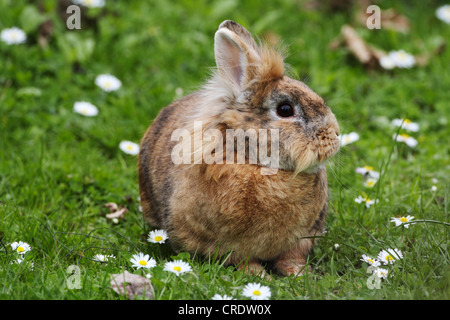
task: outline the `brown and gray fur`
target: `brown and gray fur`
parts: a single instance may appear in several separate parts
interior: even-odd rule
[[[301,274],[314,241],[309,237],[322,234],[328,207],[328,191],[325,161],[337,152],[339,129],[335,116],[321,98],[303,83],[286,76],[282,55],[275,50],[264,45],[257,45],[249,32],[237,23],[227,20],[220,25],[215,37],[215,54],[217,69],[215,73],[202,89],[178,100],[163,109],[142,138],[139,159],[139,181],[141,202],[145,219],[152,227],[165,229],[174,248],[206,255],[210,254],[229,255],[227,261],[253,273],[265,272],[260,262],[269,261],[277,271],[284,275]],[[184,128],[190,131],[193,140],[198,138],[193,126],[193,121],[202,121],[202,130],[218,129],[225,134],[225,129],[279,129],[280,151],[280,161],[275,174],[261,174],[261,164],[218,164],[195,163],[175,165],[171,159],[171,151],[179,141],[171,141],[171,134],[175,129]],[[278,104],[286,102],[294,106],[295,116],[288,119],[279,117],[275,111]],[[204,148],[211,148],[211,142],[202,142]],[[223,147],[223,157],[230,151]],[[192,149],[192,156],[199,150]]]

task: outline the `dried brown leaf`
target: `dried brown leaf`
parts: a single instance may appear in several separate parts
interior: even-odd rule
[[[117,218],[123,219],[125,213],[129,211],[128,210],[127,208],[121,208],[121,209],[115,212],[108,214],[106,214],[106,218],[112,219]]]
[[[110,211],[110,213],[113,213],[117,211],[118,210],[118,206],[117,204],[113,202],[110,202],[103,205],[108,208]]]
[[[353,55],[363,64],[370,68],[374,67],[379,65],[379,59],[386,54],[384,51],[375,48],[366,43],[357,33],[354,28],[348,25],[344,25],[341,29],[341,34],[344,40],[346,46]]]
[[[127,298],[130,300],[134,300],[138,296],[142,297],[145,296],[145,298],[150,300],[154,298],[153,289],[151,284],[149,280],[139,275],[132,274],[125,270],[124,273],[111,275],[111,279],[110,283],[114,291],[122,295],[126,294]]]

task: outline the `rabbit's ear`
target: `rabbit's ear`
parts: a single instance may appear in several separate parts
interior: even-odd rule
[[[215,60],[221,77],[231,88],[236,94],[240,91],[252,80],[256,77],[257,72],[260,59],[257,45],[248,31],[238,24],[232,21],[225,21],[220,25],[218,30],[215,35]]]
[[[248,47],[249,48],[253,49],[256,53],[259,53],[259,48],[252,36],[244,27],[234,21],[230,20],[225,20],[220,24],[218,29],[225,28],[226,28],[234,32]]]

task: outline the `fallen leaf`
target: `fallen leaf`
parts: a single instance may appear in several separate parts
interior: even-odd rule
[[[341,29],[341,34],[344,40],[346,46],[353,55],[363,64],[369,67],[379,66],[379,61],[386,53],[383,51],[375,48],[366,43],[357,33],[354,28],[348,25],[344,25]]]
[[[153,289],[151,284],[149,280],[139,275],[132,274],[125,270],[124,273],[111,275],[111,279],[110,283],[114,291],[122,295],[126,294],[127,298],[130,300],[134,300],[135,297],[140,296],[145,296],[145,298],[150,300],[154,298]]]
[[[112,202],[108,203],[104,204],[106,205],[103,205],[109,209],[111,213],[116,212],[118,209],[118,205],[116,203]]]
[[[124,207],[119,207],[116,203],[112,202],[110,202],[103,205],[108,208],[110,212],[109,214],[106,214],[106,218],[111,219],[116,219],[118,218],[123,219],[126,212],[128,212],[128,209]]]
[[[125,213],[129,211],[128,210],[127,208],[121,208],[121,209],[115,212],[108,214],[106,214],[106,218],[112,219],[117,218],[123,219]]]

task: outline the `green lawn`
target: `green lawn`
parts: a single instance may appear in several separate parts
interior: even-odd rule
[[[281,0],[277,1],[188,1],[107,0],[104,8],[82,10],[81,30],[68,30],[55,0],[26,1],[0,0],[0,30],[17,26],[26,32],[26,43],[10,45],[0,41],[0,228],[3,236],[0,251],[0,299],[127,299],[111,289],[110,276],[126,270],[141,275],[150,273],[155,299],[211,299],[216,293],[244,300],[242,290],[247,283],[260,283],[270,288],[272,299],[450,299],[448,190],[449,180],[450,49],[432,55],[427,65],[403,69],[366,69],[343,45],[331,51],[330,43],[338,37],[342,25],[351,24],[365,41],[385,51],[402,49],[414,55],[430,54],[440,42],[450,40],[450,26],[436,17],[435,10],[446,2],[438,1],[382,1],[381,9],[393,8],[410,20],[410,31],[406,33],[385,29],[371,31],[354,19],[355,9],[338,10],[325,6],[313,7],[310,1]],[[120,141],[127,140],[138,143],[149,124],[162,108],[178,97],[198,89],[206,80],[214,63],[213,38],[219,24],[226,19],[235,20],[260,37],[278,37],[288,48],[287,62],[294,73],[324,98],[337,117],[342,133],[358,132],[359,140],[347,145],[329,162],[330,210],[326,225],[327,231],[310,257],[311,273],[299,278],[274,276],[271,281],[248,275],[223,265],[220,259],[173,253],[168,244],[154,244],[146,241],[149,230],[139,210],[136,157],[119,150]],[[404,257],[385,267],[390,273],[376,288],[370,287],[368,264],[360,260],[364,254],[375,258],[380,250],[398,247]],[[98,74],[114,74],[123,84],[118,91],[105,92],[94,84]],[[131,266],[130,257],[137,252],[148,253],[158,264],[148,271],[137,270]],[[367,164],[382,175],[372,188],[364,186],[362,176],[354,171]],[[181,259],[190,264],[192,271],[179,276],[163,270],[164,262]],[[103,205],[112,201],[129,210],[117,224],[104,216],[110,211]],[[94,117],[86,117],[72,110],[76,101],[90,101],[100,112]],[[399,131],[390,121],[406,118],[420,125],[419,132]],[[18,254],[11,249],[11,242],[26,241],[31,247],[22,263],[17,263]],[[70,289],[67,284],[72,274],[66,270],[73,264],[80,268],[81,289]],[[406,132],[419,142],[414,148],[392,139],[396,132]],[[393,217],[409,215],[418,221],[406,228],[390,222]],[[354,202],[359,195],[379,201],[370,207]],[[115,255],[107,264],[93,261],[95,254]],[[46,37],[39,25],[50,20],[50,35]]]

